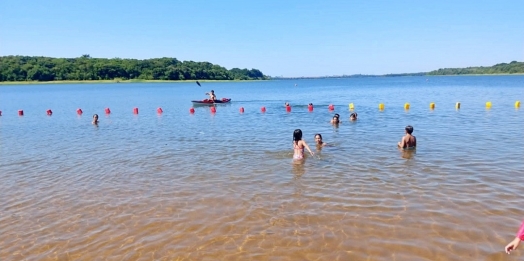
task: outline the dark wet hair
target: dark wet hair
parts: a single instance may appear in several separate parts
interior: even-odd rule
[[[212,93],[214,93],[214,90],[211,90]]]
[[[357,113],[355,112],[354,112],[350,114],[350,117],[353,117],[354,115],[355,119],[357,117]]]
[[[308,104],[312,106],[314,104],[310,103]]]
[[[341,116],[337,113],[333,116],[339,118]]]
[[[321,139],[322,139],[322,135],[319,133],[317,133],[317,135],[316,133],[314,137],[319,136],[320,138]]]
[[[95,115],[98,119],[98,114],[94,114],[93,117],[94,119]]]
[[[298,145],[298,140],[299,142],[302,138],[302,131],[300,129],[296,129],[293,134],[293,139],[294,143]]]
[[[412,133],[414,129],[411,125],[409,125],[405,127],[405,129],[408,134],[412,134]]]

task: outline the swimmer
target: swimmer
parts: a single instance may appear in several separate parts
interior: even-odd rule
[[[318,133],[316,134],[315,135],[315,141],[317,148],[319,148],[323,147],[327,145],[322,139],[322,135]]]
[[[296,129],[293,134],[293,147],[294,151],[293,160],[297,160],[296,161],[304,159],[304,148],[306,148],[313,157],[314,154],[304,140],[302,140],[302,132],[300,129]]]
[[[333,124],[337,124],[340,123],[339,116],[340,118],[339,114],[335,114],[331,120],[332,125]]]
[[[354,113],[351,113],[350,118],[351,121],[356,121],[357,120],[357,116],[358,116],[356,112],[352,112]]]
[[[523,221],[517,233],[516,238],[507,245],[506,244],[505,251],[509,255],[511,251],[517,249],[518,245],[519,247],[520,242],[524,240],[524,221]]]
[[[286,101],[284,106],[286,107],[289,107],[291,105],[287,102]]]
[[[414,130],[412,126],[409,125],[405,127],[405,133],[406,135],[401,138],[403,139],[399,142],[398,143],[398,147],[404,149],[411,149],[416,148],[416,137],[412,135],[413,130]]]
[[[98,116],[99,115],[95,114],[94,113],[93,118],[92,124],[97,125],[99,121],[98,120]]]

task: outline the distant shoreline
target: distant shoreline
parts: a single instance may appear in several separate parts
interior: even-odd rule
[[[186,83],[190,82],[195,83],[197,80],[139,80],[134,79],[132,80],[76,80],[54,81],[10,81],[0,82],[0,85],[31,85],[44,84],[42,85],[49,84],[94,84],[115,83],[113,84],[122,83],[182,83]],[[245,82],[262,81],[266,80],[199,80],[198,81],[202,83],[209,82]]]
[[[143,80],[133,79],[131,80],[76,80],[54,81],[8,81],[0,82],[0,85],[35,85],[42,84],[40,85],[51,84],[89,84],[126,83],[186,83],[191,82],[195,83],[197,80]],[[313,77],[280,77],[270,78],[269,81],[274,80],[291,80],[314,79],[335,79],[358,78],[386,78],[409,77],[432,77],[449,76],[453,77],[460,76],[522,76],[524,73],[509,73],[507,74],[462,74],[458,75],[454,74],[446,75],[366,75],[344,76],[335,76]],[[210,82],[244,82],[267,81],[269,80],[198,80],[198,81],[203,83]]]

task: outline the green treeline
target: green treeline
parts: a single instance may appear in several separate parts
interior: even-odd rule
[[[510,63],[502,63],[489,67],[478,67],[456,68],[450,68],[440,69],[433,71],[427,73],[427,75],[454,75],[477,74],[511,74],[524,73],[524,62],[513,61]]]
[[[148,80],[256,80],[269,79],[262,72],[256,69],[244,69],[234,68],[230,70],[220,66],[207,62],[180,61],[175,58],[159,58],[142,60],[113,58],[114,59],[98,58],[93,58],[88,55],[84,55],[78,58],[62,58],[19,56],[0,56],[0,82],[5,81],[68,81],[97,80],[112,80],[116,79],[129,80],[133,79]]]

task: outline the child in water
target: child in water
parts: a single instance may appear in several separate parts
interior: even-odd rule
[[[337,124],[340,123],[339,117],[340,117],[338,113],[334,115],[330,122],[333,124]]]
[[[94,113],[93,118],[92,124],[97,125],[98,123],[98,116],[99,115],[95,114]]]
[[[524,221],[523,221],[517,233],[516,238],[507,245],[506,244],[505,251],[508,255],[511,251],[516,249],[519,246],[520,242],[524,240]]]
[[[351,113],[350,117],[350,121],[356,121],[357,120],[357,116],[358,116],[356,112],[352,112],[354,113]]]
[[[416,137],[412,135],[413,130],[414,130],[412,126],[409,125],[405,127],[405,136],[403,136],[401,141],[397,143],[399,148],[408,149],[412,149],[416,148]]]
[[[314,154],[304,140],[302,140],[302,132],[300,129],[296,129],[293,134],[293,147],[294,151],[293,160],[300,160],[304,159],[304,148],[306,148],[313,157]]]
[[[322,139],[322,135],[318,133],[316,134],[315,135],[315,141],[317,148],[320,148],[325,146],[326,144]]]

